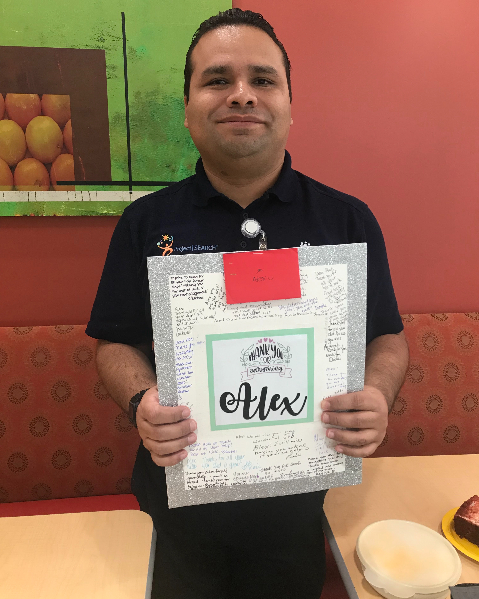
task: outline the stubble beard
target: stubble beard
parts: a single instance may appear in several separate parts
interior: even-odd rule
[[[234,136],[227,139],[221,137],[218,141],[218,145],[224,155],[232,159],[239,159],[257,155],[270,145],[271,141],[266,136],[254,137],[246,133],[244,134],[237,134]]]

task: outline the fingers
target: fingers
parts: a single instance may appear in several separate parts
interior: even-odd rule
[[[151,425],[153,424],[146,422],[138,424],[140,432],[144,437],[153,439],[154,440],[162,442],[180,438],[187,437],[190,433],[195,431],[197,427],[196,421],[192,419],[186,419],[176,423],[170,424]]]
[[[374,452],[383,440],[386,432],[388,417],[388,411],[386,399],[380,391],[372,387],[366,387],[361,391],[328,398],[322,402],[321,406],[323,410],[321,417],[322,422],[328,426],[326,436],[336,442],[335,450],[339,453],[355,457],[366,457]],[[340,410],[352,410],[350,411],[338,411]]]
[[[356,457],[365,457],[372,454],[384,438],[385,430],[382,434],[378,431],[374,429],[365,429],[353,431],[349,430],[333,429],[328,429],[327,433],[327,437],[337,442],[334,449],[339,453]]]
[[[159,402],[157,386],[146,392],[138,406],[136,419],[138,430],[145,447],[150,453],[155,464],[162,466],[172,466],[186,458],[188,454],[185,448],[196,442],[197,437],[194,432],[198,426],[195,420],[189,418],[190,410],[185,406],[162,406]]]
[[[358,429],[354,430],[348,429],[327,428],[326,437],[336,442],[334,449],[339,453],[355,457],[366,457],[374,453],[385,437],[386,427],[378,427],[378,429]]]
[[[187,451],[183,450],[183,451],[168,455],[164,456],[158,456],[150,451],[152,460],[156,465],[164,467],[176,465],[187,457]]]
[[[356,393],[352,393],[330,397],[324,400],[321,405],[322,409],[326,411],[365,410],[371,410],[372,405],[367,405],[365,398],[358,392]]]
[[[139,418],[147,422],[152,425],[161,424],[166,424],[178,422],[186,418],[190,415],[190,410],[185,406],[162,406],[159,402],[158,390],[156,386],[148,390],[143,397],[138,407],[137,414],[137,422]]]
[[[376,450],[380,443],[375,443],[363,447],[349,446],[336,446],[335,448],[337,452],[346,455],[353,457],[365,458],[373,454]]]
[[[170,466],[179,462],[187,457],[187,451],[184,449],[196,442],[197,436],[193,431],[197,429],[196,421],[189,419],[178,423],[152,426],[147,424],[138,428],[145,447],[151,454],[153,461],[160,466]]]
[[[195,433],[192,433],[186,437],[184,437],[163,442],[158,441],[149,438],[145,441],[145,445],[149,451],[154,453],[158,456],[170,455],[179,452],[188,446],[196,442],[197,437]]]
[[[341,411],[350,410],[379,412],[383,413],[388,411],[387,403],[383,394],[377,389],[365,386],[364,390],[337,396],[330,397],[324,400],[321,405],[323,411]]]
[[[376,412],[368,411],[361,412],[358,411],[354,412],[323,412],[321,421],[328,425],[352,429],[357,429],[374,428],[381,419],[381,415]]]
[[[169,466],[174,465],[186,458],[188,454],[185,448],[189,445],[193,444],[196,440],[196,434],[192,433],[190,435],[178,439],[174,439],[166,441],[159,441],[149,438],[142,440],[145,447],[150,453],[154,462],[160,466]]]

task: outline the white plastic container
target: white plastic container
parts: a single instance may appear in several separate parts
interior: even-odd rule
[[[449,595],[449,587],[455,585],[460,578],[462,567],[458,554],[452,545],[438,533],[420,524],[402,520],[383,520],[370,525],[361,532],[357,541],[356,550],[364,571],[365,578],[377,592],[388,599],[446,599]]]

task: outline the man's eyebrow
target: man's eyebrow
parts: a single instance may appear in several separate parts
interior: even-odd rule
[[[274,67],[266,65],[249,65],[249,70],[256,74],[267,74],[277,76],[278,72]]]
[[[232,71],[231,67],[224,65],[212,65],[203,70],[202,77],[207,77],[211,75],[223,75]],[[255,74],[267,74],[277,76],[278,72],[274,67],[267,65],[249,65],[248,70]]]
[[[230,68],[224,65],[213,65],[209,67],[208,67],[202,72],[202,76],[204,77],[206,76],[220,74],[224,74],[231,70]]]

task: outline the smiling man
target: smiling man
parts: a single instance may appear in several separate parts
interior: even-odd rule
[[[289,77],[286,72],[282,50],[260,28],[228,25],[209,32],[199,39],[187,58],[187,67],[192,69],[191,78],[185,92],[185,126],[189,128],[191,136],[202,157],[203,166],[208,178],[216,189],[244,207],[260,196],[277,179],[284,162],[284,153],[291,123],[291,101]]]
[[[291,90],[289,58],[270,25],[258,13],[232,9],[202,22],[188,51],[185,68],[185,125],[201,155],[194,176],[136,201],[126,209],[115,228],[87,332],[99,340],[97,356],[98,373],[115,401],[131,415],[141,438],[131,485],[142,509],[152,516],[158,535],[153,596],[163,599],[319,599],[324,579],[325,563],[321,515],[325,491],[305,494],[168,509],[164,467],[178,463],[187,456],[186,448],[196,441],[196,423],[185,406],[169,407],[160,406],[152,355],[152,331],[146,262],[147,256],[205,252],[229,252],[258,249],[258,240],[242,236],[241,225],[248,218],[256,219],[267,234],[269,248],[367,242],[368,252],[367,330],[365,390],[324,400],[322,419],[339,452],[358,457],[371,455],[385,437],[388,412],[402,383],[407,364],[407,348],[391,281],[384,243],[379,226],[364,202],[327,187],[291,169],[291,159],[285,148],[291,122]]]

